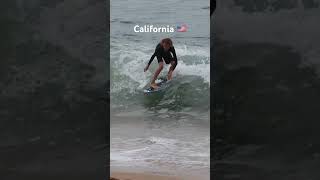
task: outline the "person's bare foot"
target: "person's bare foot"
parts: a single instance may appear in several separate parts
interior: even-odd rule
[[[159,86],[155,83],[151,83],[150,86],[155,89],[159,88],[157,87]]]

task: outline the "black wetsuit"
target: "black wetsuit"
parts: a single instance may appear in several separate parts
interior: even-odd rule
[[[154,54],[152,56],[149,61],[148,65],[150,65],[152,62],[155,56],[157,57],[158,63],[163,62],[163,59],[167,65],[168,64],[172,62],[170,61],[175,61],[175,63],[173,68],[174,70],[177,64],[177,59],[175,50],[173,46],[167,51],[165,51],[163,47],[162,47],[160,43],[156,46],[156,48]]]

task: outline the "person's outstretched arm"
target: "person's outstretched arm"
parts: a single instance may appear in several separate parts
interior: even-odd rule
[[[176,54],[175,49],[172,45],[171,49],[170,49],[173,55],[174,60],[177,61],[177,57]]]
[[[153,60],[156,55],[156,50],[151,57],[147,65],[144,69],[144,71],[145,73],[148,69]]]
[[[175,49],[172,45],[171,49],[171,53],[172,52],[175,63],[174,69],[176,67],[178,63],[176,54]]]
[[[155,57],[156,55],[156,50],[151,57],[148,63],[148,65],[149,67]]]
[[[144,69],[144,72],[148,70],[149,67],[153,60],[154,60],[155,56],[157,56],[158,51],[159,47],[159,46],[158,44],[154,52],[149,61],[147,65]]]

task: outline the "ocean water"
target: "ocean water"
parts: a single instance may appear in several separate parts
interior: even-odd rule
[[[110,38],[111,46],[110,54],[111,58],[111,70],[110,74],[111,84],[111,133],[110,137],[111,145],[111,169],[123,169],[137,171],[149,171],[157,173],[176,174],[202,174],[203,179],[209,179],[210,153],[210,122],[209,118],[210,102],[209,85],[210,77],[209,50],[210,45],[209,0],[201,0],[196,2],[189,0],[156,1],[142,0],[137,1],[129,0],[111,0],[111,34]],[[147,72],[142,71],[153,53],[158,42],[164,37],[170,37],[173,41],[178,59],[178,65],[174,73],[171,86],[164,91],[147,96],[142,93],[143,89],[149,82],[157,66],[156,57]],[[137,25],[142,26],[151,24],[155,26],[167,26],[176,27],[177,25],[186,24],[188,28],[188,32],[160,33],[135,33],[133,27]],[[170,66],[166,66],[160,76],[165,76]]]

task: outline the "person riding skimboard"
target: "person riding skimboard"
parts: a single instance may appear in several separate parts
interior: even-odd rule
[[[155,82],[158,77],[164,66],[164,63],[169,64],[171,64],[167,76],[167,80],[171,80],[173,72],[177,65],[178,64],[177,59],[176,53],[171,39],[169,38],[163,38],[159,44],[157,44],[156,48],[148,63],[144,69],[144,73],[145,72],[149,69],[149,67],[155,57],[157,57],[159,67],[158,65],[158,67],[154,74],[150,84],[151,87],[155,89],[159,87],[158,86]]]

